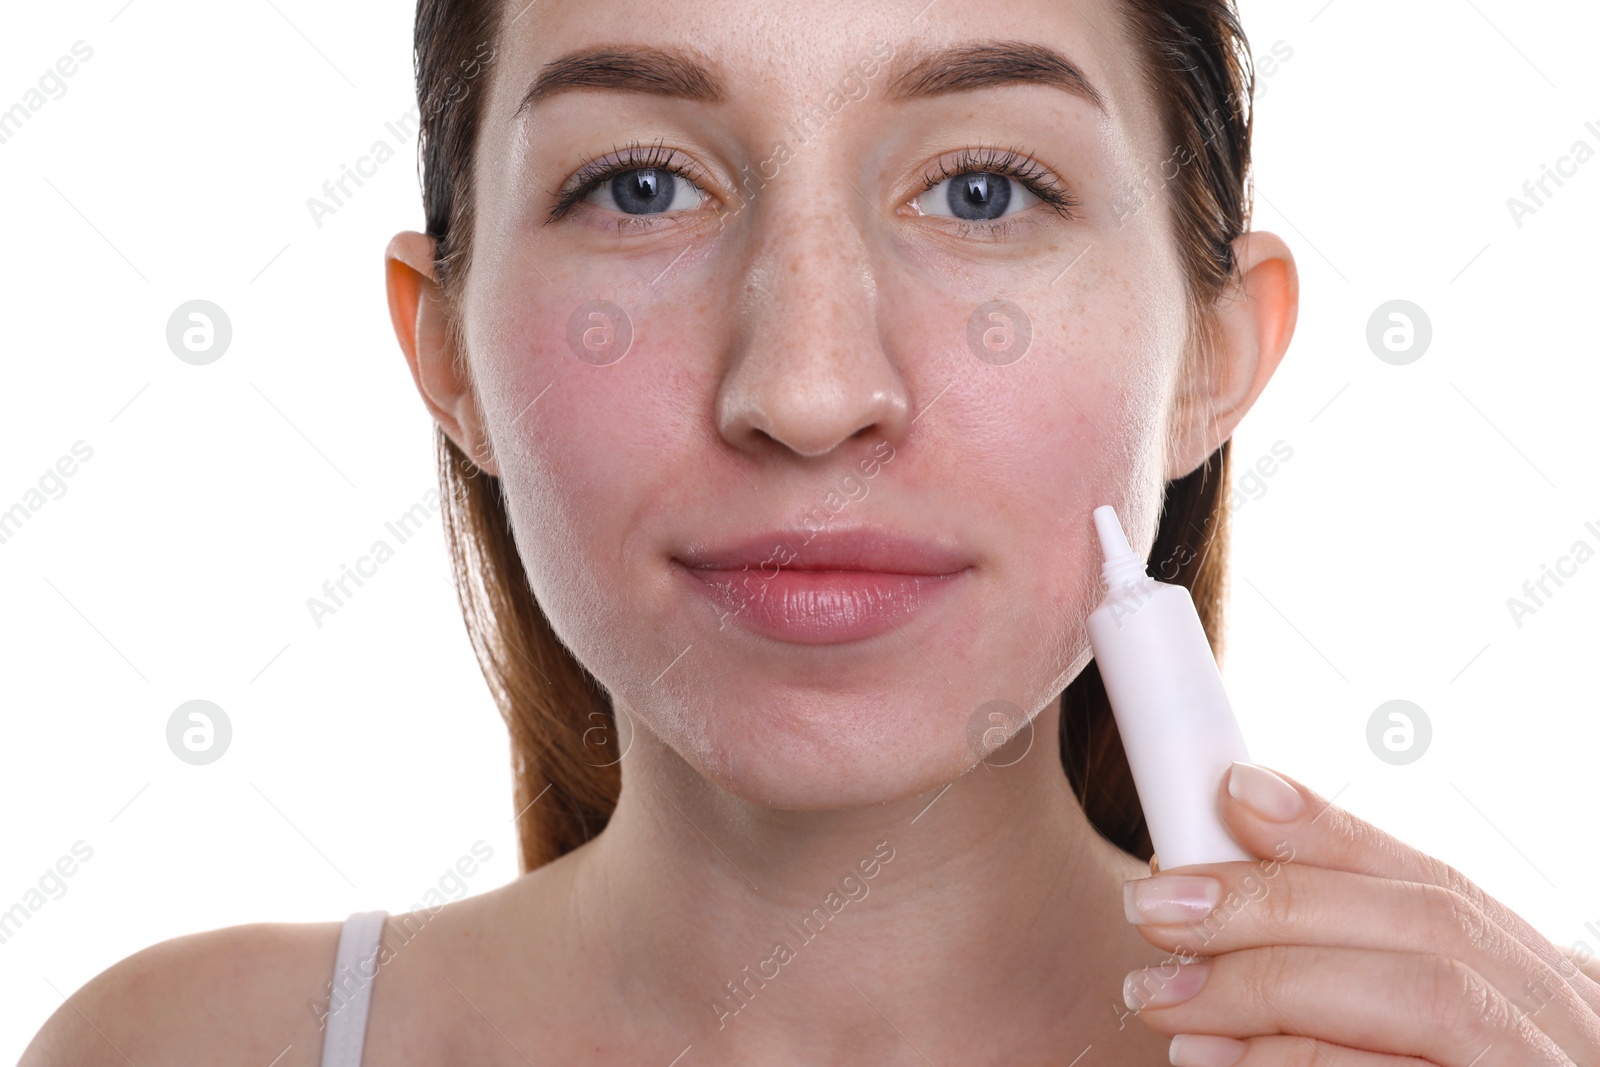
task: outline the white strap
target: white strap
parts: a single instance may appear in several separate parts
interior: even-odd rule
[[[360,1067],[373,982],[379,966],[378,954],[387,913],[384,909],[351,914],[343,925],[338,946],[320,1067]]]

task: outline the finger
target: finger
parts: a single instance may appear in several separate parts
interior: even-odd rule
[[[1389,1055],[1417,1057],[1445,1067],[1576,1067],[1545,1032],[1515,1016],[1505,998],[1479,975],[1458,960],[1424,954],[1306,946],[1273,946],[1242,950],[1193,963],[1158,966],[1130,973],[1124,992],[1130,1010],[1138,1010],[1143,1023],[1160,1034],[1211,1033],[1243,1039],[1265,1034],[1304,1037]]]
[[[1300,1036],[1256,1036],[1243,1041],[1221,1036],[1196,1034],[1178,1034],[1169,1047],[1169,1062],[1176,1067],[1327,1067],[1331,1064],[1341,1067],[1436,1067],[1431,1061],[1408,1056],[1395,1056],[1361,1050]]]
[[[1561,950],[1586,976],[1600,984],[1600,958],[1589,953],[1586,947],[1570,946],[1561,946]]]
[[[1575,1059],[1589,1060],[1600,1047],[1600,1018],[1555,970],[1456,892],[1430,883],[1409,882],[1296,863],[1278,864],[1270,871],[1236,861],[1211,865],[1188,865],[1183,873],[1126,882],[1125,907],[1147,941],[1179,955],[1212,957],[1245,949],[1282,945],[1307,945],[1428,954],[1457,959],[1485,978],[1520,1015],[1526,1015]],[[1203,898],[1217,902],[1211,912],[1183,918],[1176,913],[1181,901],[1200,905]]]
[[[1434,884],[1458,893],[1557,972],[1593,1010],[1600,1013],[1600,988],[1577,968],[1565,954],[1512,910],[1493,898],[1453,866],[1408,845],[1384,831],[1338,807],[1304,785],[1254,764],[1234,763],[1224,778],[1220,791],[1220,807],[1226,825],[1243,846],[1260,855],[1286,856],[1296,862],[1405,881]]]

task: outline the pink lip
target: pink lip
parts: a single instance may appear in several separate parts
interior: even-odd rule
[[[864,526],[831,530],[806,531],[774,530],[724,545],[693,545],[677,554],[678,561],[690,567],[729,570],[765,570],[769,575],[780,570],[870,571],[886,574],[923,575],[950,575],[970,567],[971,557],[947,544],[900,535],[881,527]]]
[[[674,560],[674,570],[686,576],[696,591],[708,597],[719,610],[719,629],[734,621],[766,637],[798,644],[817,645],[863,640],[897,627],[955,585],[972,564],[968,557],[945,545],[903,537],[879,528],[866,527],[813,534],[778,532],[757,536],[728,547],[691,549]]]

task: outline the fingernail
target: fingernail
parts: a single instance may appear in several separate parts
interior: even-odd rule
[[[1247,1043],[1230,1037],[1213,1035],[1177,1034],[1169,1044],[1169,1062],[1176,1067],[1230,1067],[1241,1059],[1247,1049]]]
[[[1177,965],[1175,974],[1168,975],[1161,972],[1171,969],[1165,966],[1138,969],[1129,973],[1124,982],[1124,1000],[1129,1010],[1136,1011],[1149,1007],[1159,1007],[1179,1003],[1192,997],[1203,986],[1210,968],[1210,960]]]
[[[1297,789],[1269,770],[1253,764],[1235,761],[1231,765],[1228,786],[1230,795],[1263,819],[1275,822],[1287,822],[1299,816],[1304,810],[1304,801]]]
[[[1126,881],[1124,885],[1125,914],[1129,922],[1137,924],[1187,922],[1197,922],[1212,912],[1220,899],[1222,887],[1218,879],[1207,876],[1181,875],[1164,875]]]

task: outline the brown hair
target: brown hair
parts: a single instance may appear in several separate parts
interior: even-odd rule
[[[586,842],[606,827],[621,784],[614,713],[604,688],[559,640],[534,597],[513,538],[501,482],[478,467],[436,426],[437,457],[445,528],[466,628],[487,682],[510,732],[522,872],[530,871]],[[1186,277],[1190,340],[1183,357],[1200,370],[1210,366],[1216,340],[1211,310],[1236,274],[1231,242],[1247,230],[1254,71],[1232,0],[1122,0],[1131,38],[1143,42],[1141,76],[1160,109],[1165,142],[1174,146],[1154,190],[1135,191],[1153,203],[1170,205]],[[473,163],[483,97],[470,83],[497,52],[507,4],[502,0],[418,0],[414,42],[427,234],[436,240],[435,268],[448,306],[455,310],[469,265],[474,215]],[[1189,587],[1214,652],[1221,656],[1226,572],[1230,441],[1225,441],[1199,468],[1166,485],[1159,528],[1149,561],[1154,576]],[[1088,820],[1108,841],[1148,861],[1153,848],[1097,667],[1092,663],[1063,691],[1060,744],[1063,768]],[[450,315],[452,359],[466,361],[458,314]]]

